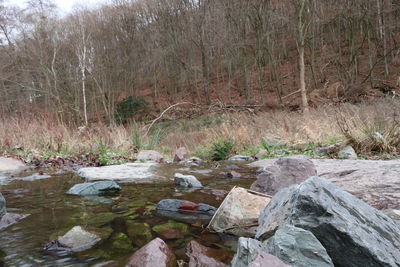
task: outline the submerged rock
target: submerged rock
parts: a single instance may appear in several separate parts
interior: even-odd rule
[[[185,175],[178,173],[177,172],[174,176],[174,180],[176,185],[180,187],[187,188],[201,188],[203,187],[200,181],[198,181],[196,177],[192,175]]]
[[[222,251],[206,247],[193,240],[187,246],[186,253],[189,258],[189,267],[208,267],[210,266],[217,267],[229,266],[221,261],[222,260],[228,261],[232,257],[229,257],[227,253],[222,252]]]
[[[348,193],[319,177],[312,177],[301,184],[286,188],[276,194],[261,214],[256,237],[262,240],[269,238],[283,225],[290,224],[308,230],[313,233],[326,249],[335,266],[397,266],[400,261],[400,226],[391,218]]]
[[[163,162],[164,158],[163,159],[163,155],[156,151],[152,150],[142,150],[141,152],[140,150],[137,156],[137,160],[142,161],[151,161],[159,163]]]
[[[113,248],[114,254],[124,254],[129,252],[133,250],[133,249],[130,238],[125,234],[123,233],[118,233],[114,236],[110,239],[112,250]]]
[[[127,233],[129,237],[136,246],[141,247],[143,246],[149,242],[153,239],[153,235],[151,229],[151,227],[146,223],[135,222],[131,221],[127,221],[126,223],[127,229]]]
[[[175,153],[174,157],[173,162],[180,162],[184,160],[188,153],[185,147],[182,147],[178,148],[175,152]]]
[[[216,210],[216,208],[212,206],[205,204],[201,203],[197,204],[189,201],[184,200],[172,199],[166,199],[159,201],[156,207],[156,214],[164,217],[187,223],[192,223],[199,222],[207,223],[210,221]]]
[[[101,239],[97,235],[92,233],[85,230],[80,226],[75,226],[69,231],[65,235],[58,238],[56,243],[58,243],[59,247],[58,249],[63,249],[68,250],[74,252],[78,252],[83,251],[89,249],[98,243]],[[55,243],[54,241],[51,243]]]
[[[231,179],[237,179],[241,177],[241,174],[235,171],[230,171],[227,173],[227,177]]]
[[[0,219],[5,215],[6,211],[6,202],[2,194],[0,192]]]
[[[31,215],[29,214],[21,214],[9,213],[5,213],[4,216],[1,217],[0,222],[0,231],[3,230],[8,227],[29,216]]]
[[[187,224],[175,222],[171,220],[164,224],[158,225],[157,225],[152,228],[153,231],[157,233],[157,234],[160,238],[168,240],[169,239],[175,239],[182,238],[189,233],[189,228]]]
[[[91,195],[95,195],[110,194],[115,193],[121,190],[121,187],[114,181],[98,181],[96,182],[92,182],[76,184],[73,187],[68,190],[67,194],[74,195],[86,196]]]
[[[218,209],[208,227],[217,232],[224,232],[239,236],[254,237],[258,224],[258,219],[261,212],[270,201],[270,197],[264,195],[256,192],[252,192],[246,189],[238,187],[234,187],[230,192]]]
[[[175,265],[176,261],[175,255],[173,253],[164,241],[159,238],[156,238],[134,253],[131,257],[126,267],[171,267]]]
[[[257,180],[251,185],[251,190],[267,194],[274,194],[283,188],[287,187],[293,184],[298,184],[304,181],[308,178],[317,174],[316,168],[312,161],[304,157],[284,157],[286,158],[281,158],[275,161],[273,165],[266,168],[257,176]]]
[[[343,159],[347,159],[356,160],[358,158],[356,153],[352,146],[346,146],[338,152],[338,158]]]
[[[82,168],[78,170],[77,174],[88,181],[95,181],[110,180],[123,182],[144,183],[148,183],[160,181],[165,181],[166,177],[162,177],[156,174],[158,163],[125,163],[127,164],[96,167]]]

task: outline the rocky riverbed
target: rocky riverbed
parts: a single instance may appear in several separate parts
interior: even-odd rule
[[[6,203],[0,199],[0,217],[7,210],[7,214],[18,214],[23,216],[0,231],[0,262],[8,266],[125,266],[128,262],[154,260],[146,258],[149,252],[156,253],[158,262],[175,263],[191,262],[192,266],[223,266],[230,264],[235,254],[237,263],[244,247],[253,242],[249,239],[238,242],[239,236],[221,232],[216,233],[205,227],[230,190],[235,186],[250,188],[254,182],[273,177],[275,186],[283,176],[292,175],[294,183],[303,183],[309,174],[322,176],[341,188],[357,196],[376,208],[392,212],[393,217],[399,216],[396,210],[400,208],[400,161],[311,160],[316,170],[300,170],[298,166],[287,168],[287,161],[277,165],[275,160],[267,160],[250,163],[246,161],[228,161],[217,164],[202,164],[193,159],[181,164],[158,164],[140,163],[109,167],[83,169],[77,172],[59,174],[57,169],[33,169],[21,168],[17,172],[3,171],[1,191]],[[312,233],[293,228],[289,225],[274,238],[300,235],[309,240],[315,239]],[[254,260],[263,260],[266,256],[271,262],[280,260],[260,249]],[[331,265],[330,259],[324,256],[324,264]],[[324,253],[325,249],[317,242],[316,246]],[[265,237],[260,229],[258,235]],[[264,224],[263,229],[273,224]],[[264,213],[262,220],[267,221]]]

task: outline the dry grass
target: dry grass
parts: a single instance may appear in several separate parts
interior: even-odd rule
[[[353,142],[360,151],[366,143],[361,141],[365,139],[366,130],[381,133],[386,138],[391,136],[399,138],[398,128],[392,128],[396,121],[396,111],[400,111],[400,101],[389,99],[381,99],[373,103],[356,105],[344,104],[338,107],[328,106],[311,110],[307,115],[295,112],[279,111],[261,113],[256,115],[240,113],[220,115],[217,122],[205,125],[202,118],[186,122],[178,121],[169,123],[169,128],[163,127],[163,123],[158,125],[150,136],[144,137],[143,125],[129,126],[118,126],[108,127],[104,125],[93,125],[89,128],[70,127],[46,117],[0,118],[0,149],[5,152],[21,151],[26,154],[43,155],[70,155],[100,151],[102,148],[115,153],[128,154],[133,154],[137,148],[153,148],[165,153],[172,153],[177,147],[185,146],[191,153],[217,140],[228,139],[234,141],[237,153],[250,146],[259,146],[262,139],[266,137],[289,145],[303,143],[325,144],[339,140]],[[392,147],[400,144],[391,142]]]

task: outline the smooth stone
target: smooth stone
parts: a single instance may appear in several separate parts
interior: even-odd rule
[[[254,161],[254,158],[249,156],[237,155],[231,157],[227,160],[230,161]]]
[[[63,236],[58,238],[58,242],[59,242],[61,246],[73,252],[78,252],[83,251],[89,249],[99,242],[102,239],[96,235],[85,230],[80,226],[75,226]]]
[[[92,182],[76,184],[71,188],[68,190],[67,194],[73,195],[86,196],[91,195],[95,195],[110,194],[115,193],[121,190],[121,187],[114,181],[98,181],[96,182]]]
[[[193,223],[198,222],[207,223],[210,221],[216,210],[216,208],[212,206],[205,204],[201,203],[197,204],[189,201],[184,200],[172,199],[166,199],[159,201],[156,207],[156,214],[160,216],[179,221],[187,223]]]
[[[167,179],[156,174],[159,164],[155,163],[125,163],[127,164],[96,167],[82,168],[78,170],[77,174],[87,181],[93,181],[110,180],[122,182],[143,183],[148,183],[164,181]]]
[[[227,173],[227,177],[231,179],[237,179],[241,177],[241,174],[235,171],[231,171]]]
[[[0,173],[7,174],[14,174],[29,168],[26,164],[19,160],[11,158],[1,157],[0,158]]]
[[[196,177],[192,175],[184,175],[179,173],[175,173],[174,176],[174,181],[177,186],[185,188],[202,188],[203,186],[200,181],[198,181]]]
[[[139,161],[150,161],[154,162],[161,163],[165,160],[164,159],[163,155],[156,151],[152,150],[143,150],[138,152],[137,159]]]
[[[160,238],[156,238],[134,253],[130,258],[126,267],[173,267],[176,263],[176,257],[164,241]]]
[[[6,213],[1,217],[0,222],[0,231],[5,229],[10,226],[31,215],[29,214],[20,214],[10,213]]]
[[[23,177],[0,177],[0,185],[7,185],[12,182],[15,181],[33,181],[45,179],[51,178],[51,175],[41,174],[36,173],[31,175]]]
[[[266,168],[257,176],[257,180],[251,185],[250,189],[259,192],[272,195],[284,188],[294,184],[298,184],[304,181],[308,178],[317,174],[316,168],[312,161],[307,158],[303,157],[285,157],[279,159],[275,161],[273,165]]]
[[[284,225],[289,224],[311,231],[325,248],[330,256],[335,266],[361,266],[365,267],[374,266],[397,266],[400,261],[400,226],[391,218],[329,182],[319,177],[311,177],[301,184],[285,188],[276,194],[260,216],[256,237],[261,240],[267,239]]]
[[[338,158],[341,159],[347,159],[356,160],[358,157],[354,149],[350,146],[346,146],[338,152]]]

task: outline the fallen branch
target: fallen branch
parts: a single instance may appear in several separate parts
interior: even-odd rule
[[[160,115],[161,116],[159,116],[151,122],[147,129],[146,134],[145,132],[144,136],[147,136],[150,130],[155,123],[162,118],[165,113],[171,109],[179,105],[188,104],[193,105],[197,105],[189,102],[179,102],[181,103],[177,103],[169,107],[163,111]],[[145,125],[144,129],[146,127]]]
[[[280,98],[283,99],[289,97],[293,95],[301,92],[300,88],[299,90],[298,90],[287,95]]]

